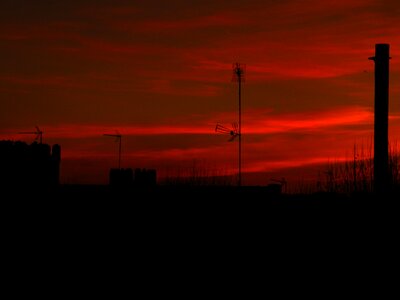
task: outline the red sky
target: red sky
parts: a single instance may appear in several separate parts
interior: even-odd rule
[[[298,1],[206,1],[152,1],[97,1],[2,0],[0,4],[0,139],[21,139],[30,143],[34,137],[15,134],[20,131],[33,130],[36,124],[43,129],[45,143],[60,143],[63,151],[62,180],[69,183],[106,183],[109,168],[117,165],[117,145],[112,138],[102,137],[103,133],[120,132],[123,136],[123,166],[157,168],[161,174],[172,174],[196,165],[215,175],[236,172],[237,142],[227,143],[228,136],[217,135],[214,131],[216,122],[227,125],[237,121],[237,86],[232,81],[232,62],[246,63],[246,80],[243,90],[243,171],[248,172],[273,172],[282,177],[288,176],[288,168],[295,167],[297,176],[301,177],[316,165],[352,157],[353,143],[371,145],[373,123],[373,63],[367,58],[373,56],[375,43],[391,44],[390,97],[390,137],[393,142],[399,138],[400,54],[400,40],[397,32],[400,27],[400,2],[396,0]],[[258,183],[269,180],[266,174],[260,177]],[[245,183],[250,184],[254,182],[245,178]]]

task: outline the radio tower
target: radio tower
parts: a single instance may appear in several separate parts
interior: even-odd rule
[[[244,83],[244,65],[239,63],[235,63],[233,66],[233,80],[238,82],[238,113],[239,122],[238,123],[238,136],[239,140],[238,159],[238,186],[240,187],[242,182],[241,177],[241,85],[243,81]]]

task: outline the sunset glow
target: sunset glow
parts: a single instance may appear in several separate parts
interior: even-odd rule
[[[374,93],[374,64],[367,58],[373,56],[375,43],[390,43],[390,139],[397,142],[400,132],[400,40],[397,32],[400,27],[400,2],[392,0],[304,1],[160,1],[57,1],[3,0],[0,4],[0,139],[22,140],[31,143],[35,136],[17,134],[21,131],[31,131],[37,124],[44,132],[44,142],[51,144],[58,143],[62,148],[61,178],[66,183],[107,183],[108,170],[116,164],[116,144],[113,139],[103,137],[104,133],[119,133],[123,135],[123,167],[156,168],[161,176],[168,176],[195,165],[220,175],[233,174],[237,171],[237,141],[228,142],[229,137],[214,132],[217,122],[229,128],[238,118],[237,84],[232,81],[232,63],[239,62],[246,64],[242,103],[243,107],[243,173],[260,173],[259,180],[252,176],[244,176],[244,184],[261,183],[268,179],[268,172],[284,177],[295,167],[298,176],[317,174],[329,161],[341,161],[351,158],[354,143],[370,147],[373,133]]]

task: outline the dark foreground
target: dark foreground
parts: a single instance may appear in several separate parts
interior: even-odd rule
[[[60,220],[82,222],[90,221],[104,223],[109,221],[120,222],[124,221],[148,223],[149,227],[155,224],[168,224],[178,221],[183,227],[187,224],[202,224],[206,226],[210,224],[227,223],[234,225],[242,222],[246,224],[270,222],[305,223],[314,221],[334,224],[338,222],[373,222],[379,220],[386,221],[398,218],[400,197],[396,194],[379,195],[369,194],[351,194],[319,193],[304,195],[281,194],[272,192],[265,187],[191,187],[161,186],[145,188],[114,188],[107,186],[64,185],[57,188],[44,190],[22,187],[12,189],[9,197],[6,193],[2,200],[2,205],[16,214],[24,216],[28,219],[43,219],[50,218],[56,223]]]
[[[62,247],[67,247],[78,242],[79,246],[99,242],[103,248],[116,247],[122,251],[127,249],[157,255],[171,247],[219,247],[226,242],[234,243],[234,247],[257,247],[261,249],[289,246],[282,251],[297,251],[302,243],[320,244],[323,240],[333,247],[340,245],[346,248],[356,244],[361,240],[366,241],[372,245],[381,247],[387,241],[397,243],[399,223],[399,196],[379,196],[368,194],[345,195],[339,194],[286,195],[274,194],[262,187],[165,187],[134,189],[114,189],[107,186],[61,186],[60,188],[46,191],[24,189],[14,190],[14,197],[3,197],[1,210],[4,227],[14,238],[29,237],[31,244],[41,241],[61,243]]]
[[[161,187],[149,189],[112,189],[106,186],[63,186],[57,189],[45,191],[35,189],[13,189],[13,196],[3,196],[1,203],[3,257],[11,264],[7,271],[9,279],[24,275],[30,283],[34,278],[43,281],[40,272],[47,274],[45,284],[63,292],[77,286],[90,287],[89,282],[96,282],[92,289],[103,293],[112,282],[129,289],[135,295],[140,288],[150,295],[159,290],[164,294],[201,294],[211,295],[206,290],[223,287],[222,283],[227,281],[234,285],[230,290],[247,298],[250,290],[242,287],[245,281],[262,286],[271,281],[265,278],[266,274],[285,287],[278,293],[292,288],[292,284],[287,284],[289,278],[294,278],[294,283],[307,278],[309,273],[323,282],[332,282],[334,286],[325,290],[329,294],[337,289],[337,281],[328,281],[326,276],[333,276],[354,285],[354,278],[380,276],[386,266],[392,266],[398,256],[399,200],[394,196],[317,194],[309,195],[275,195],[260,187],[230,188],[193,188]],[[109,292],[114,296],[120,288],[112,288]],[[313,279],[310,289],[314,289],[315,283]]]

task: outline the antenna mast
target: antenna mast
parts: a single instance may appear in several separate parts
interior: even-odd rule
[[[238,119],[239,117],[238,130],[239,146],[238,153],[238,186],[240,187],[242,182],[241,173],[241,83],[244,82],[244,71],[243,64],[237,63],[233,64],[233,73],[234,77],[233,79],[238,82],[238,98],[239,102],[238,107]]]
[[[121,149],[122,139],[122,135],[120,134],[104,134],[102,135],[107,136],[115,137],[118,139],[115,141],[119,141],[119,145],[118,158],[118,168],[120,171],[121,167]]]

